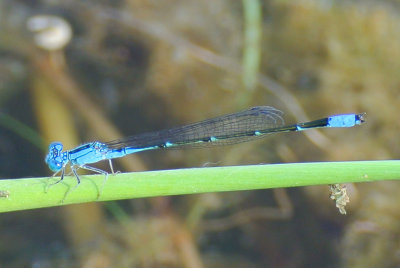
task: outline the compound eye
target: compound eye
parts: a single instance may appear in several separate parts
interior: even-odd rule
[[[56,151],[61,152],[63,148],[63,147],[62,143],[58,142],[54,142],[50,144],[49,147],[49,152],[54,151],[54,152]]]
[[[52,170],[54,172],[59,172],[57,171],[61,170],[62,166],[63,166],[62,162],[59,161],[55,159],[47,161],[47,163],[51,171]]]

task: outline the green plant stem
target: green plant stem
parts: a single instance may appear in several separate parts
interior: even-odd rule
[[[261,60],[261,48],[262,26],[262,9],[261,4],[259,0],[242,0],[244,17],[244,38],[243,57],[242,61],[243,67],[243,82],[247,90],[254,90],[257,85],[258,74]]]
[[[303,186],[342,183],[400,179],[400,160],[383,161],[328,162],[237,166],[206,168],[200,168],[124,173],[109,175],[103,188],[104,176],[100,175],[81,175],[81,184],[76,188],[76,178],[69,176],[59,183],[48,188],[49,183],[54,183],[58,178],[36,178],[0,180],[0,212],[39,208],[97,201],[104,201],[148,197],[215,192],[247,190]]]

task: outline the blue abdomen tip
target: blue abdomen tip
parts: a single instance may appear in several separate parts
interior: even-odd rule
[[[337,128],[344,127],[352,127],[356,125],[356,115],[354,114],[347,114],[345,115],[338,115],[332,116],[328,118],[328,126],[331,127],[339,127]]]

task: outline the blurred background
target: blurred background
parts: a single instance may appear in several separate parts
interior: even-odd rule
[[[358,127],[273,135],[257,142],[210,149],[145,152],[114,161],[114,168],[122,172],[179,168],[270,163],[396,159],[400,153],[398,138],[400,88],[400,22],[398,1],[287,1],[281,0],[205,1],[179,0],[59,1],[55,0],[21,1],[1,0],[0,5],[0,178],[42,177],[52,175],[43,161],[50,141],[61,141],[68,150],[84,142],[96,140],[104,141],[193,122],[259,105],[273,106],[285,112],[286,123],[294,123],[341,113],[367,112],[367,123]],[[350,200],[346,216],[340,215],[329,196],[328,186],[153,198],[78,205],[2,214],[0,218],[0,266],[9,267],[400,267],[399,183],[391,182],[346,185]],[[96,164],[98,168],[109,170],[107,162]]]

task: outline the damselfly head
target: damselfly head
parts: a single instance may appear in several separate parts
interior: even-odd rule
[[[59,142],[54,142],[49,145],[49,151],[47,155],[45,160],[48,166],[52,171],[57,172],[63,168],[64,162],[62,155],[62,153],[63,145]]]

